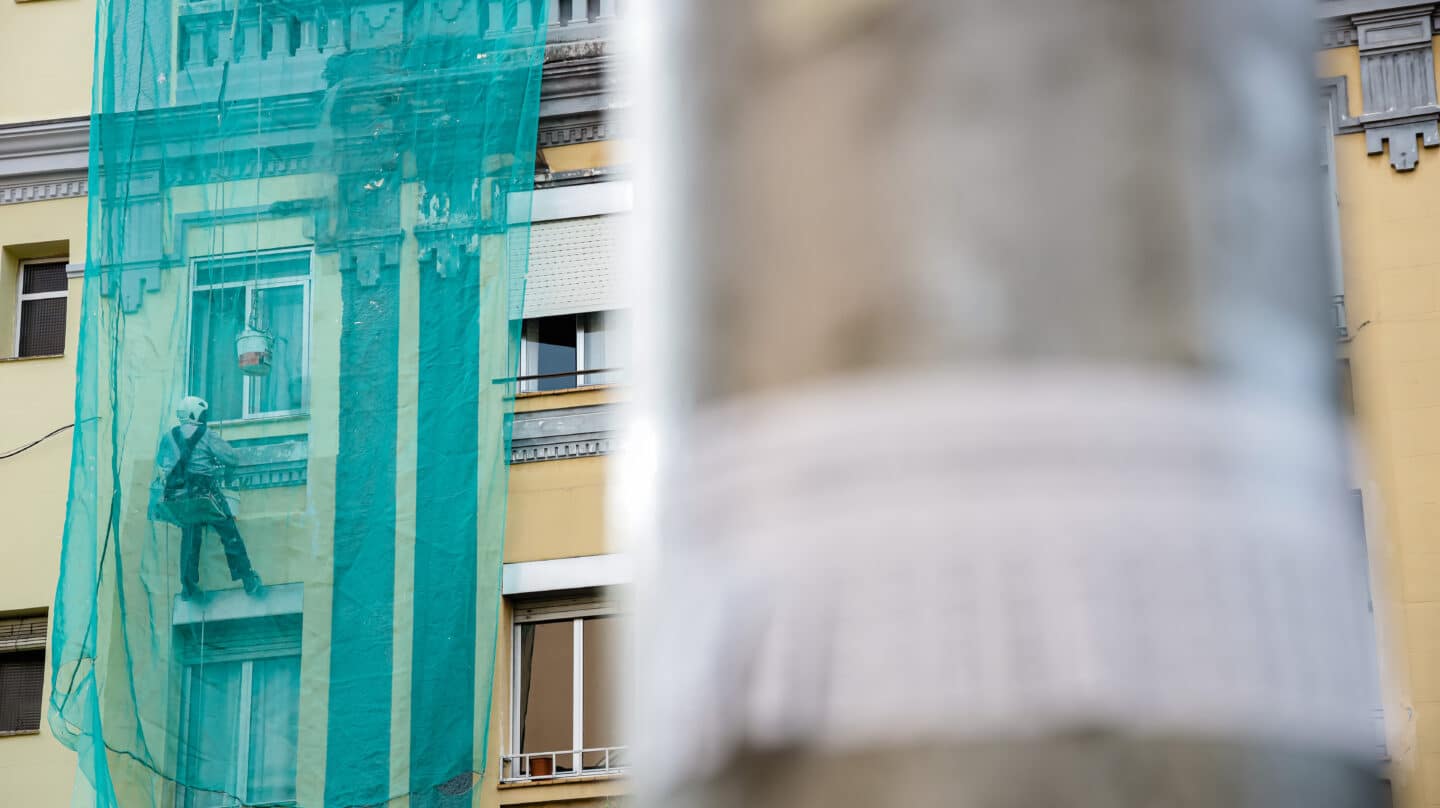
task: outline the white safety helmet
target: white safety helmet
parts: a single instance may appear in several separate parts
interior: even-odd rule
[[[209,404],[202,398],[195,396],[187,396],[178,403],[176,410],[177,417],[181,422],[197,424],[203,422]]]

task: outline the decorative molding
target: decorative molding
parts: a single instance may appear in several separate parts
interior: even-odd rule
[[[0,205],[84,196],[87,191],[89,118],[65,119],[0,125]]]
[[[551,45],[547,50],[541,92],[537,148],[543,148],[599,141],[617,137],[617,127],[609,113],[628,104],[619,92],[609,43],[601,39]],[[0,205],[85,196],[88,192],[90,120],[87,116],[63,119],[0,125]],[[264,164],[240,166],[239,173],[271,176],[316,170],[313,149],[276,143]],[[309,97],[298,97],[275,108],[288,115],[289,126],[313,126],[312,117],[320,107]],[[177,183],[203,183],[205,160],[175,162]],[[209,114],[196,106],[195,115]],[[592,33],[601,29],[589,26]]]
[[[85,196],[88,192],[88,184],[83,172],[81,176],[73,178],[10,183],[0,185],[0,205],[14,204]]]
[[[256,441],[234,441],[234,447],[241,460],[232,476],[237,486],[243,490],[306,485],[308,478],[308,436],[302,434],[276,439],[260,439]]]
[[[1358,34],[1354,25],[1346,19],[1335,24],[1326,24],[1321,27],[1319,47],[1323,49],[1346,47],[1357,44]]]
[[[1427,148],[1440,146],[1440,105],[1437,101],[1432,42],[1435,30],[1436,3],[1394,2],[1390,0],[1326,0],[1320,4],[1322,24],[1322,46],[1354,45],[1359,49],[1362,111],[1358,118],[1350,117],[1345,77],[1321,79],[1321,95],[1330,101],[1333,131],[1338,135],[1364,131],[1368,155],[1384,154],[1388,142],[1389,160],[1395,171],[1412,171],[1419,162],[1420,150],[1417,139]]]
[[[1381,154],[1384,150],[1384,143],[1388,142],[1390,163],[1396,171],[1409,171],[1415,168],[1419,159],[1419,151],[1415,138],[1420,137],[1425,148],[1440,146],[1440,128],[1434,115],[1414,121],[1377,126],[1367,126],[1365,130],[1367,153],[1371,155]]]
[[[1341,75],[1321,78],[1318,82],[1322,102],[1327,103],[1330,113],[1332,130],[1335,135],[1359,133],[1364,130],[1359,119],[1349,115],[1348,77]]]
[[[548,120],[542,118],[537,135],[537,148],[545,148],[593,142],[611,139],[618,135],[615,123],[599,112],[590,112]]]
[[[510,460],[512,464],[603,455],[611,452],[615,443],[615,405],[595,405],[590,406],[516,413],[513,422]]]

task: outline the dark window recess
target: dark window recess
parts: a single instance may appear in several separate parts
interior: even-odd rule
[[[22,301],[20,313],[20,333],[18,356],[23,357],[60,355],[64,353],[65,339],[66,299],[61,297]]]
[[[22,287],[22,294],[30,294],[67,291],[68,287],[68,281],[66,273],[66,267],[64,263],[53,263],[49,264],[36,264],[25,266],[23,271],[24,281]]]
[[[65,262],[26,265],[22,268],[19,301],[19,336],[16,355],[24,357],[60,355],[64,353],[68,281]]]
[[[535,341],[537,345],[537,364],[535,373],[543,376],[556,373],[573,373],[578,369],[576,318],[573,314],[538,318],[535,322]],[[537,390],[552,390],[569,389],[577,386],[577,377],[571,374],[538,379]]]
[[[39,731],[42,709],[44,662],[44,651],[38,649],[0,654],[0,734],[10,734]]]

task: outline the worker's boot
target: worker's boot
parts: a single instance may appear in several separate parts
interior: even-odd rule
[[[243,586],[247,594],[257,597],[263,596],[265,592],[265,588],[259,576],[252,571],[243,578]]]

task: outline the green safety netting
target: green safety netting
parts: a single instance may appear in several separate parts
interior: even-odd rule
[[[176,808],[245,805],[471,805],[486,770],[505,510],[510,400],[527,244],[547,3],[516,0],[100,0],[91,138],[90,212],[69,506],[53,631],[51,728],[80,758],[79,803]]]

